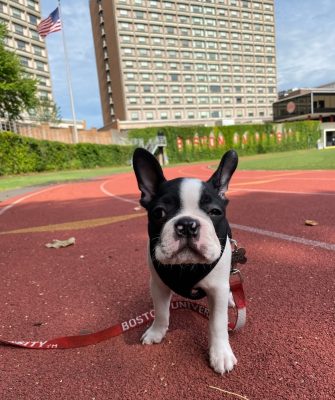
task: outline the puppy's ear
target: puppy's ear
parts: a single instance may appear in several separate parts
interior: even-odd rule
[[[140,203],[145,209],[157,192],[159,185],[166,180],[163,174],[162,168],[157,160],[151,153],[146,150],[141,148],[137,148],[134,152],[133,157],[133,166],[134,170],[137,180],[139,189],[141,192],[141,196]]]
[[[237,166],[238,162],[238,156],[235,150],[230,150],[224,154],[222,158],[218,168],[208,181],[214,188],[214,189],[218,191],[219,195],[224,198],[224,194],[228,189],[228,185],[231,178]]]

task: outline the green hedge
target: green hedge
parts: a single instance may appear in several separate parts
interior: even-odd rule
[[[32,172],[86,168],[91,168],[107,166],[112,166],[129,165],[130,160],[134,149],[132,146],[103,145],[97,145],[88,143],[72,144],[66,144],[58,142],[44,141],[32,139],[8,132],[0,132],[0,175],[5,175]]]
[[[227,149],[234,148],[242,155],[310,148],[315,146],[321,134],[319,121],[304,121],[278,125],[274,124],[225,126],[213,127],[196,126],[192,127],[173,127],[151,128],[133,130],[129,132],[129,138],[143,138],[145,142],[156,136],[158,131],[162,131],[166,135],[168,143],[167,152],[170,162],[187,162],[200,160],[219,159]],[[130,146],[104,145],[98,145],[87,143],[82,143],[74,145],[57,142],[35,140],[8,132],[0,132],[0,175],[17,174],[21,173],[112,166],[128,165],[130,161],[134,147]],[[210,135],[214,136],[215,146],[210,148],[208,139]],[[200,145],[194,145],[194,136],[197,132],[200,140]],[[182,151],[177,148],[177,136],[183,143]],[[220,135],[224,136],[224,144],[218,145]],[[201,141],[203,137],[207,137],[207,143]],[[281,136],[277,136],[280,130]]]
[[[281,124],[240,125],[213,127],[196,126],[190,127],[171,127],[136,129],[128,132],[130,138],[143,138],[145,142],[151,138],[155,137],[158,131],[163,132],[167,138],[168,143],[167,152],[170,162],[186,162],[210,159],[219,159],[225,150],[232,148],[236,149],[240,155],[250,155],[252,154],[300,149],[315,147],[317,141],[321,136],[319,121],[304,121]],[[215,147],[210,147],[208,143],[208,138],[211,132],[215,139]],[[177,136],[182,140],[183,146],[181,151],[177,149]],[[218,145],[218,140],[220,134],[224,136],[225,145]],[[200,139],[200,144],[196,146],[193,142],[196,132]],[[207,135],[207,143],[201,143],[201,138]],[[186,145],[187,140],[192,144]]]

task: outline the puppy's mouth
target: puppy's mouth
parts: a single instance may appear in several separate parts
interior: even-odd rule
[[[182,239],[181,241],[180,239],[180,244],[178,249],[176,253],[174,254],[178,254],[182,252],[190,252],[190,253],[195,255],[196,256],[205,258],[201,250],[202,249],[198,247],[194,240],[190,239]]]
[[[169,255],[169,259],[163,262],[169,264],[193,264],[197,263],[206,264],[212,262],[206,258],[204,254],[206,250],[204,246],[199,246],[195,241],[191,239],[184,238],[179,240],[179,244],[177,249]]]

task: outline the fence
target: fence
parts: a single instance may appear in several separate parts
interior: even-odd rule
[[[0,121],[0,131],[8,131],[16,133],[22,136],[34,138],[40,140],[56,141],[70,144],[73,143],[73,137],[72,126],[63,127],[46,123],[28,123],[16,121]],[[78,129],[78,141],[81,143],[106,144],[104,145],[114,144],[113,139],[113,130],[103,131],[98,131],[95,127],[90,129]]]

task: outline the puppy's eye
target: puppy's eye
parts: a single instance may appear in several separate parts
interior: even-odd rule
[[[161,219],[165,218],[166,214],[166,211],[161,207],[157,207],[157,208],[153,210],[152,214],[155,219]]]
[[[213,208],[209,210],[208,213],[211,216],[218,216],[222,215],[222,211],[220,209],[216,208]]]

